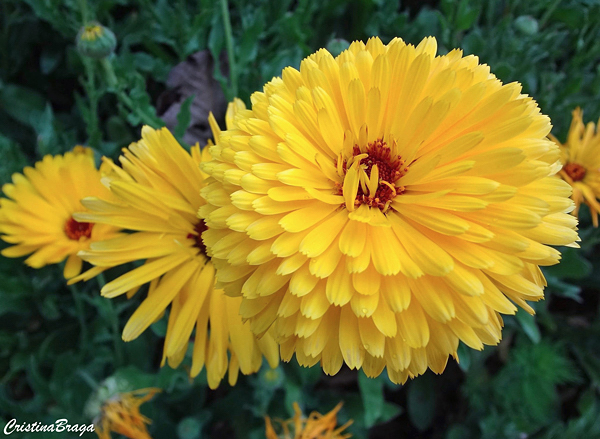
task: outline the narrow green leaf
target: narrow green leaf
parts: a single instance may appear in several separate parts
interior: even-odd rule
[[[436,398],[433,380],[431,374],[426,374],[410,382],[407,393],[408,415],[413,425],[420,431],[425,431],[430,427],[433,421],[435,414]]]
[[[364,373],[359,372],[358,380],[359,388],[362,399],[364,410],[365,427],[369,428],[377,423],[383,413],[384,406],[383,381],[380,379],[376,379],[368,378]]]
[[[525,333],[529,338],[535,344],[539,343],[541,339],[541,335],[538,327],[534,317],[522,309],[520,309],[515,316],[517,321],[519,322]]]
[[[181,105],[180,110],[177,116],[177,124],[173,131],[173,135],[177,138],[182,138],[189,126],[191,119],[191,105],[196,95],[192,95],[187,98],[184,101]]]

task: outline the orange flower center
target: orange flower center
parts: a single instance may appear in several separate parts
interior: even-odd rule
[[[377,165],[379,176],[377,189],[375,194],[369,193],[365,193],[362,185],[359,185],[355,205],[366,204],[371,207],[377,207],[382,210],[386,211],[393,198],[404,193],[406,187],[399,185],[395,185],[397,181],[406,174],[409,169],[404,160],[399,155],[393,156],[391,151],[386,142],[381,139],[377,140],[368,144],[366,150],[368,157],[361,159],[361,164],[367,176],[370,178],[373,166]],[[362,153],[358,146],[354,146],[353,155],[356,156]]]
[[[571,179],[573,181],[582,181],[586,174],[586,169],[582,166],[578,164],[574,163],[567,163],[563,168],[566,173]]]
[[[188,239],[194,240],[194,246],[199,249],[204,256],[208,256],[206,247],[203,242],[201,237],[202,233],[208,229],[203,219],[195,225],[194,229],[195,233],[189,233],[187,236]]]
[[[69,239],[78,241],[81,237],[90,238],[94,224],[86,222],[79,222],[71,217],[67,220],[65,224],[64,229],[66,235]]]

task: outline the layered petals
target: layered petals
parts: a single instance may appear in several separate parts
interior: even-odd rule
[[[198,212],[210,227],[202,237],[217,270],[217,283],[229,296],[242,297],[241,312],[258,335],[272,328],[285,361],[295,355],[300,364],[308,366],[319,363],[327,374],[335,374],[343,364],[364,370],[368,376],[377,376],[385,369],[392,380],[400,383],[429,369],[441,374],[450,355],[456,358],[459,341],[477,350],[501,340],[502,314],[514,314],[516,304],[532,311],[527,302],[542,299],[545,282],[538,267],[557,263],[561,254],[547,245],[577,245],[576,221],[568,214],[573,208],[568,184],[557,179],[559,148],[549,139],[550,121],[516,83],[504,85],[475,56],[463,56],[458,50],[436,57],[436,40],[428,37],[415,48],[396,38],[386,46],[374,37],[365,44],[357,41],[336,58],[323,49],[303,60],[299,70],[287,68],[252,97],[252,109],[245,109],[239,100],[230,106],[227,130],[214,130],[216,144],[210,147],[212,159],[200,166],[210,176],[201,192],[207,202]]]

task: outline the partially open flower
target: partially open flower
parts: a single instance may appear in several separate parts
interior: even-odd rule
[[[504,85],[474,56],[463,57],[459,49],[438,57],[435,38],[425,38],[416,48],[397,38],[386,46],[376,37],[366,43],[355,42],[336,58],[323,49],[303,60],[299,70],[287,68],[252,97],[252,110],[239,103],[229,110],[235,113],[225,132],[215,129],[216,145],[209,148],[213,159],[202,167],[211,177],[202,193],[208,203],[199,210],[208,227],[202,238],[217,269],[218,284],[229,294],[243,297],[240,312],[259,336],[273,326],[284,361],[295,355],[301,365],[311,366],[319,362],[326,373],[335,374],[344,362],[351,368],[363,368],[368,376],[378,376],[384,368],[395,383],[423,373],[429,367],[438,374],[444,370],[449,355],[456,356],[459,340],[477,350],[501,340],[502,314],[515,314],[515,304],[533,312],[527,302],[542,299],[545,280],[538,266],[557,264],[561,254],[549,245],[577,245],[576,219],[567,213],[573,209],[569,185],[554,176],[560,168],[558,147],[546,138],[551,125],[532,98],[522,94],[518,83]]]
[[[566,143],[562,144],[555,136],[548,136],[560,146],[560,160],[563,166],[559,175],[572,186],[573,192],[572,197],[576,206],[573,213],[576,217],[583,202],[589,207],[594,227],[598,227],[598,214],[600,210],[600,204],[597,200],[600,196],[600,136],[594,123],[590,122],[584,125],[583,120],[583,111],[578,107],[572,113],[572,121]]]

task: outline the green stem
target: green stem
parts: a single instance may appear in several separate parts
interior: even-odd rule
[[[83,369],[79,369],[77,372],[78,375],[90,386],[92,390],[96,390],[99,386],[98,382],[90,375],[85,371]]]
[[[237,71],[234,54],[233,37],[229,9],[227,0],[220,0],[221,5],[223,22],[225,33],[226,46],[228,55],[230,79],[230,94],[229,98],[230,100],[238,96],[238,91]]]
[[[87,325],[85,317],[85,313],[84,304],[82,300],[81,293],[75,284],[68,286],[74,300],[76,308],[77,315],[81,329],[80,340],[80,345],[82,352],[84,347],[87,342],[88,336],[88,332]]]
[[[89,141],[89,145],[94,148],[98,148],[101,138],[101,133],[98,126],[98,105],[99,97],[96,88],[95,77],[95,73],[92,60],[86,57],[82,57],[86,72],[85,90],[90,104],[90,114],[87,126]]]
[[[119,321],[118,314],[111,299],[108,299],[108,303],[111,314],[111,324],[113,336],[113,342],[115,349],[116,362],[118,366],[124,365],[124,358],[123,345],[124,341],[122,340],[120,327],[119,326]]]
[[[115,356],[117,367],[124,364],[123,342],[121,336],[121,332],[119,326],[119,319],[118,314],[113,304],[112,299],[105,299],[104,302],[110,318],[111,329],[115,353]],[[95,276],[100,290],[103,288],[106,282],[103,272]]]
[[[120,102],[139,117],[143,123],[157,129],[164,126],[164,122],[156,116],[147,112],[135,104],[132,99],[128,96],[120,85],[113,68],[111,60],[107,58],[105,58],[100,61],[104,69],[106,76],[106,80],[109,86],[117,96]]]
[[[80,0],[79,3],[82,17],[83,25],[84,26],[88,23],[89,19],[89,17],[87,5],[87,1],[85,0]]]
[[[560,4],[561,0],[555,0],[545,12],[539,22],[539,29],[542,29],[546,24],[550,17],[554,11],[558,6]]]
[[[0,69],[0,75],[4,81],[7,79],[9,74],[9,43],[10,21],[11,15],[9,15],[8,4],[0,2],[0,15],[3,21],[2,30],[2,35],[1,48],[2,54],[0,58],[2,65],[2,69]]]

